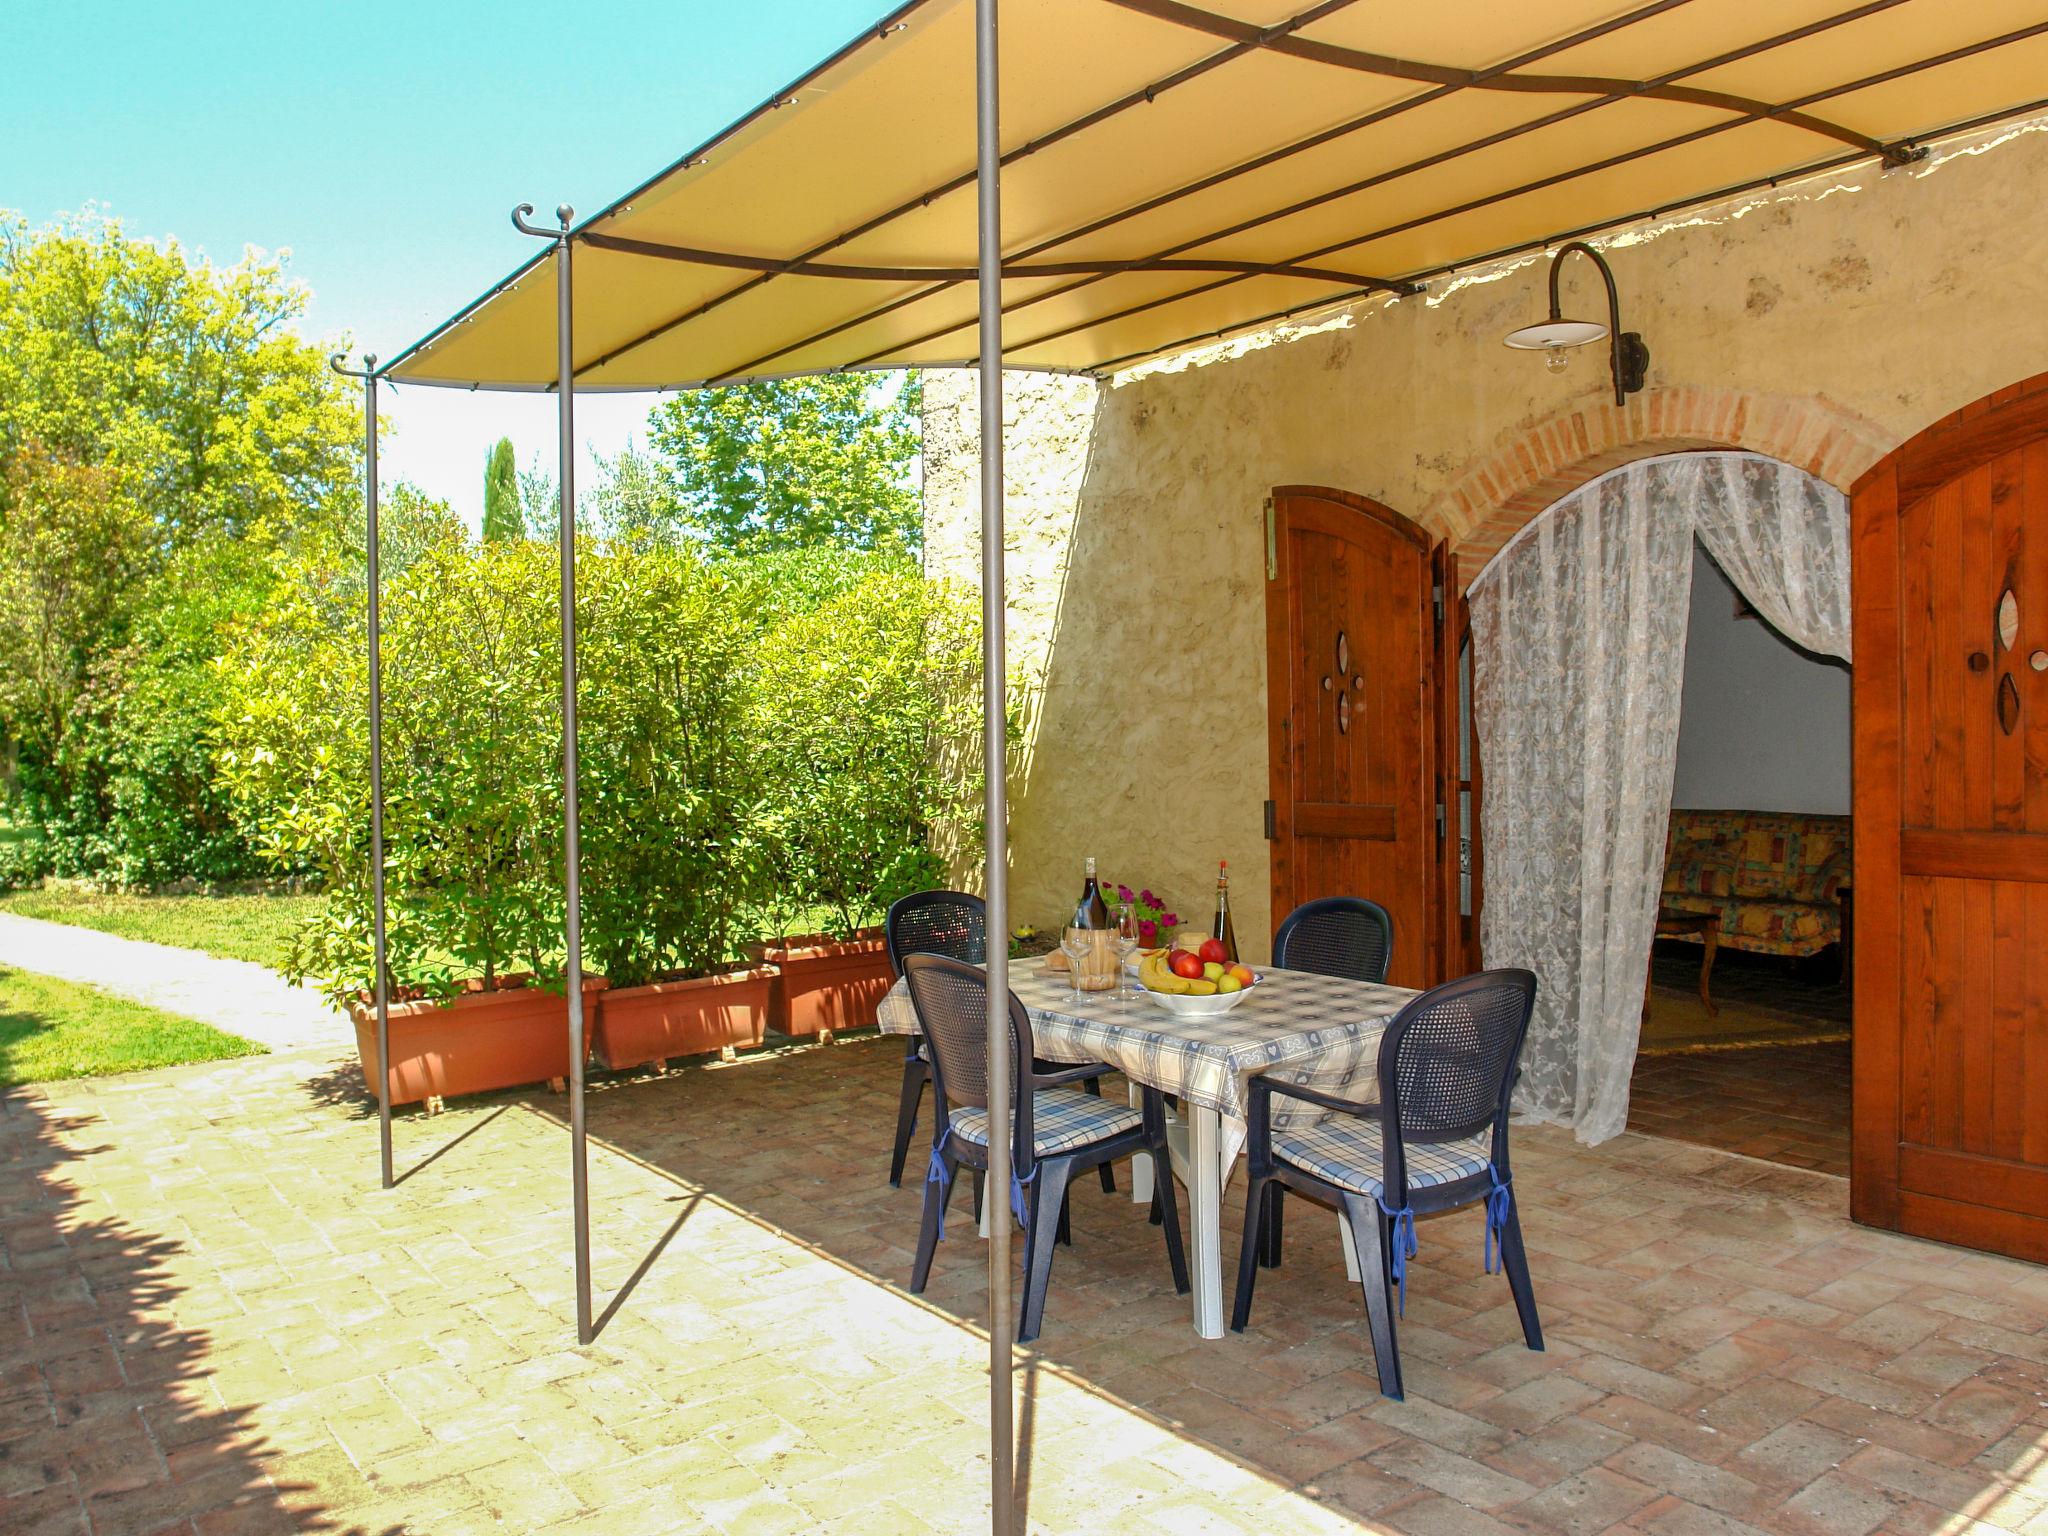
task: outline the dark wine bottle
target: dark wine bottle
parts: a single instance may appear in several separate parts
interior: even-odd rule
[[[1216,910],[1211,933],[1225,948],[1228,962],[1235,963],[1240,957],[1229,905],[1228,890],[1227,859],[1219,862],[1219,873],[1217,887]]]
[[[1104,930],[1113,926],[1110,910],[1099,889],[1094,857],[1085,860],[1085,886],[1069,927],[1090,930]]]

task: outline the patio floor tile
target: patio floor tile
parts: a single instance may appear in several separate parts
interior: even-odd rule
[[[599,1340],[574,1345],[564,1102],[547,1092],[489,1096],[397,1120],[398,1189],[375,1188],[375,1126],[352,1066],[305,1055],[258,1058],[0,1095],[0,1529],[13,1532],[465,1532],[958,1533],[984,1523],[986,1251],[960,1201],[924,1298],[904,1294],[922,1188],[883,1182],[899,1056],[888,1043],[856,1038],[643,1080],[594,1083],[589,1102]],[[1262,1273],[1249,1331],[1203,1343],[1168,1280],[1159,1235],[1125,1194],[1078,1187],[1039,1348],[1019,1353],[1020,1470],[1034,1532],[1652,1533],[1656,1535],[2048,1532],[2048,1279],[2037,1268],[1851,1227],[1840,1180],[1632,1134],[1597,1149],[1518,1131],[1517,1182],[1549,1351],[1527,1352],[1501,1278],[1484,1274],[1473,1213],[1424,1221],[1401,1331],[1409,1401],[1382,1400],[1329,1215],[1293,1206],[1284,1268]],[[1226,1271],[1242,1214],[1226,1196]]]

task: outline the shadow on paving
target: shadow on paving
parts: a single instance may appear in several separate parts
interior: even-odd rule
[[[170,1528],[208,1532],[364,1532],[325,1515],[311,1486],[276,1475],[284,1455],[251,1429],[246,1412],[225,1410],[210,1378],[221,1367],[212,1333],[189,1314],[200,1310],[173,1276],[185,1245],[103,1214],[93,1196],[74,1184],[72,1165],[106,1149],[90,1143],[103,1131],[96,1115],[57,1116],[33,1089],[0,1093],[0,1530],[15,1536],[58,1532],[118,1536]]]
[[[1484,1273],[1477,1211],[1424,1220],[1400,1332],[1408,1402],[1379,1397],[1356,1288],[1345,1280],[1333,1216],[1291,1201],[1284,1267],[1261,1274],[1250,1329],[1209,1342],[1193,1334],[1189,1300],[1173,1293],[1160,1235],[1130,1198],[1127,1164],[1115,1196],[1079,1180],[1072,1196],[1073,1246],[1057,1252],[1042,1338],[1019,1369],[1019,1484],[1043,1478],[1048,1445],[1074,1446],[1037,1408],[1046,1373],[1055,1371],[1375,1530],[1714,1530],[1728,1536],[1789,1529],[1779,1510],[1804,1510],[1798,1529],[1933,1530],[1957,1514],[2011,1526],[2048,1509],[2048,1287],[2038,1269],[1855,1228],[1840,1217],[1838,1182],[1637,1135],[1589,1151],[1554,1131],[1518,1135],[1515,1171],[1549,1351],[1526,1351],[1503,1278]],[[651,1271],[690,1261],[686,1219],[701,1197],[728,1207],[855,1274],[901,1292],[913,1258],[929,1124],[924,1118],[903,1189],[885,1183],[901,1045],[871,1037],[700,1066],[658,1079],[594,1078],[588,1099],[599,1317],[632,1316],[634,1286]],[[986,1324],[987,1249],[975,1234],[962,1183],[922,1303],[971,1331]],[[677,1181],[684,1208],[628,1237],[603,1193],[607,1151]],[[1234,1275],[1242,1194],[1233,1180],[1222,1220],[1225,1283]],[[562,1124],[564,1100],[538,1092],[497,1097]],[[450,1149],[431,1136],[420,1169]]]

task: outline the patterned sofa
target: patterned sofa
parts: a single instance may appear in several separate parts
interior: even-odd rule
[[[1721,946],[1791,956],[1810,955],[1841,939],[1840,889],[1850,877],[1850,818],[1844,816],[1747,811],[1673,809],[1667,843],[1662,905],[1682,911],[1719,913]]]

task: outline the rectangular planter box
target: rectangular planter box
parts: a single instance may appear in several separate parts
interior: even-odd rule
[[[880,930],[866,930],[843,942],[824,935],[790,935],[778,944],[756,946],[760,958],[781,971],[770,1028],[781,1034],[797,1037],[830,1036],[835,1032],[875,1026],[879,1003],[895,981]]]
[[[762,1045],[771,1015],[777,971],[775,966],[761,966],[705,977],[608,990],[598,998],[593,1042],[598,1057],[608,1068],[621,1069],[672,1058]]]
[[[484,991],[480,984],[452,999],[394,1003],[389,1006],[389,1100],[393,1106],[565,1078],[570,1070],[567,997],[523,983]],[[351,1008],[365,1081],[373,1086],[376,1078],[376,1029],[374,1004],[358,1001]],[[584,985],[586,1024],[606,982],[589,978]]]

